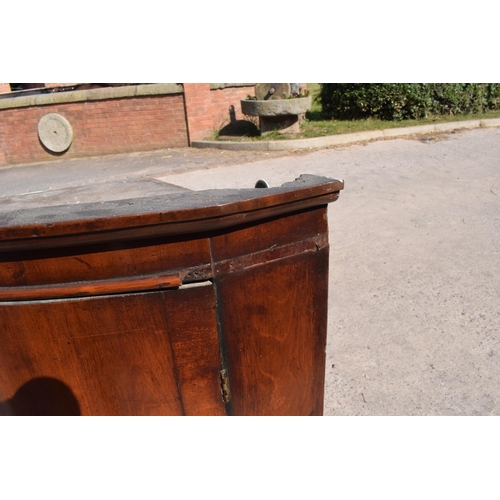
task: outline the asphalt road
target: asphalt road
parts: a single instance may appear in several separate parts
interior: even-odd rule
[[[0,209],[41,203],[74,203],[152,193],[162,181],[194,189],[250,187],[261,177],[274,187],[305,173],[345,179],[345,188],[338,201],[329,206],[330,243],[331,247],[329,313],[325,398],[325,415],[500,415],[500,127],[421,137],[395,139],[307,152],[237,152],[188,149],[115,156],[97,159],[55,162],[0,170]]]

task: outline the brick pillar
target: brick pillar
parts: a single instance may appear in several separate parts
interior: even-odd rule
[[[4,165],[6,162],[5,153],[3,152],[2,143],[2,137],[0,133],[0,165]],[[3,93],[7,93],[11,92],[10,84],[8,83],[0,83],[0,94]],[[2,128],[0,124],[0,131],[1,129]]]
[[[189,139],[190,146],[192,141],[203,140],[212,134],[214,125],[211,106],[210,87],[210,83],[184,83],[184,99],[185,105]]]

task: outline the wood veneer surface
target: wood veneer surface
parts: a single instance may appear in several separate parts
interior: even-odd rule
[[[0,210],[0,414],[162,415],[315,415],[322,414],[328,289],[328,234],[326,204],[337,199],[344,182],[315,176],[303,176],[278,188],[190,192],[180,189],[156,197],[10,211]],[[223,402],[220,380],[221,370],[228,374],[230,394]]]

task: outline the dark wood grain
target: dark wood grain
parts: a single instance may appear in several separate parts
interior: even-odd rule
[[[338,198],[343,181],[303,175],[279,188],[193,192],[172,192],[170,196],[56,207],[0,212],[0,414],[117,415],[315,415],[322,414],[328,294],[328,231],[325,206]],[[224,371],[223,388],[231,394],[223,402],[220,372]],[[67,298],[89,294],[86,298]]]
[[[257,251],[258,255],[274,241],[280,242],[273,259],[260,259],[245,267],[224,269],[215,278],[224,356],[228,368],[232,395],[228,410],[234,415],[322,415],[327,317],[328,273],[328,246],[326,218],[326,206],[270,221],[261,221],[261,225],[250,225],[213,238],[212,245],[214,256],[219,255],[231,263],[231,254],[239,255],[243,248]],[[272,230],[268,231],[268,223]]]
[[[110,297],[30,302],[0,303],[0,399],[7,400],[14,397],[24,384],[41,377],[50,377],[63,383],[70,388],[78,404],[82,415],[183,415],[168,332],[169,328],[164,313],[164,301],[162,292],[133,294]]]
[[[229,231],[222,231],[211,238],[211,246],[213,261],[218,262],[234,258],[244,255],[248,255],[275,248],[307,239],[319,237],[328,231],[326,210],[322,207],[316,207],[306,210],[294,212],[279,216],[237,226]]]
[[[161,275],[157,276],[140,277],[110,280],[92,281],[54,285],[13,287],[0,287],[0,300],[12,301],[66,298],[73,297],[105,295],[173,288],[179,287],[182,283],[180,276],[176,275]]]
[[[326,335],[326,307],[325,298],[327,291],[328,247],[314,254],[310,253],[303,254],[270,264],[227,275],[216,280],[217,294],[221,310],[221,322],[226,361],[230,379],[232,398],[229,404],[231,415],[322,415]]]
[[[211,282],[206,282],[201,286],[190,288],[183,288],[175,292],[164,294],[171,341],[183,408],[185,415],[226,415],[226,410],[221,395],[219,380],[219,374],[222,367],[216,317],[216,308],[214,288]]]
[[[10,255],[6,256],[0,253],[0,286],[5,286],[26,285],[27,283],[25,277],[24,266],[22,261],[17,260],[13,260],[14,255]]]
[[[0,253],[0,286],[30,286],[69,283],[80,281],[88,281],[147,276],[156,273],[182,274],[183,282],[188,274],[205,269],[211,262],[209,239],[205,237],[168,237],[158,238],[150,240],[130,241],[116,241],[103,244],[61,248],[46,248],[34,250],[23,250]],[[199,279],[210,278],[204,274],[201,274]]]

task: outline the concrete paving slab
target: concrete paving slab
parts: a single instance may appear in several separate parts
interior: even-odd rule
[[[500,118],[495,118],[497,119],[492,119],[480,120],[480,126],[483,127],[495,127],[500,126]]]
[[[201,150],[190,148],[176,148],[144,153],[134,153],[92,158],[65,160],[65,159],[35,164],[14,166],[0,169],[0,198],[16,196],[85,186],[96,186],[103,183],[116,182],[127,182],[133,179],[150,178],[155,175],[190,171],[237,164],[278,157],[285,157],[296,152],[282,151],[278,152],[260,151],[239,151]],[[117,190],[109,190],[117,194]],[[125,190],[121,190],[125,196]]]
[[[406,127],[396,128],[392,128],[383,130],[383,136],[393,138],[393,137],[406,136],[416,134],[426,134],[435,131],[434,125],[422,125],[420,126]]]
[[[469,120],[465,121],[453,122],[447,123],[443,123],[435,124],[434,127],[436,131],[445,131],[463,129],[470,129],[480,127],[480,120]]]
[[[270,150],[282,150],[299,149],[303,149],[322,148],[328,145],[325,137],[317,137],[319,138],[314,138],[291,140],[283,140],[267,141],[269,151]]]
[[[341,145],[371,140],[375,139],[382,138],[384,135],[383,131],[365,131],[363,132],[354,133],[348,134],[343,134],[325,137],[325,141],[327,146]]]

